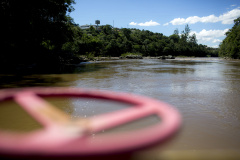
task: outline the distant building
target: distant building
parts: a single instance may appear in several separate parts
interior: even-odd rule
[[[84,30],[86,29],[90,29],[91,26],[95,28],[96,30],[97,26],[95,25],[89,25],[85,24],[87,25],[81,25],[80,28]]]

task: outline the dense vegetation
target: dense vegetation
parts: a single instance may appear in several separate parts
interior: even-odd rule
[[[161,33],[154,33],[148,30],[128,29],[126,28],[118,29],[108,25],[101,26],[98,31],[92,27],[88,30],[81,30],[79,26],[75,24],[69,15],[70,12],[74,10],[72,6],[75,0],[35,0],[37,1],[27,0],[23,1],[17,0],[2,0],[0,3],[1,25],[2,23],[1,37],[0,69],[23,68],[40,68],[44,67],[59,68],[64,64],[79,63],[81,55],[85,55],[89,57],[100,56],[120,56],[120,55],[128,52],[140,54],[144,56],[151,56],[172,55],[176,56],[180,55],[185,56],[198,56],[217,55],[215,50],[203,45],[197,43],[196,35],[189,36],[190,30],[188,25],[184,28],[186,29],[180,33],[177,28],[171,36],[165,36]]]
[[[75,1],[73,0],[23,0],[25,1],[17,0],[1,0],[0,4],[1,26],[1,43],[0,66],[1,70],[20,68],[26,68],[38,66],[51,66],[51,68],[58,68],[63,63],[71,56],[70,52],[66,51],[63,47],[66,43],[74,41],[74,33],[70,27],[72,25],[71,18],[66,14],[74,9],[71,5]]]
[[[224,57],[234,58],[236,59],[240,59],[240,17],[234,20],[234,26],[226,33],[226,37],[220,45],[220,49],[219,54]]]
[[[161,33],[154,33],[150,31],[146,30],[130,29],[124,28],[120,29],[116,28],[112,28],[109,24],[104,26],[101,26],[99,31],[92,27],[88,30],[82,30],[77,26],[74,27],[78,34],[75,38],[76,41],[70,46],[73,46],[75,54],[83,55],[88,54],[96,56],[119,56],[124,53],[128,52],[133,53],[138,53],[144,56],[159,56],[163,55],[186,56],[196,56],[200,57],[210,55],[217,55],[214,49],[208,48],[207,46],[203,45],[197,43],[196,35],[194,34],[191,36],[189,35],[190,29],[188,25],[186,25],[185,29],[180,35],[177,28],[171,36],[165,36]]]

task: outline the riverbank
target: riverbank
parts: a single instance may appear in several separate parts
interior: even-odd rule
[[[175,57],[171,56],[160,56],[156,57],[135,57],[137,58],[131,57],[132,58],[126,57],[95,57],[92,59],[85,59],[85,62],[103,61],[116,60],[133,59],[161,59],[166,60],[164,59],[171,60],[217,60],[221,59],[230,60],[235,60],[233,59],[228,59],[220,57],[183,57],[179,56]]]
[[[36,64],[26,65],[22,64],[22,65],[1,66],[0,69],[0,73],[6,74],[4,73],[23,74],[33,74],[58,73],[71,73],[75,72],[76,68],[81,66],[84,63],[102,61],[127,60],[125,59],[151,59],[170,60],[211,60],[209,61],[222,59],[223,60],[234,60],[232,59],[226,59],[218,57],[180,57],[166,56],[148,57],[144,57],[137,55],[138,56],[134,55],[135,56],[117,57],[92,57],[90,58],[81,56],[76,59],[72,59],[66,63],[61,64],[48,64],[50,63],[44,64]]]
[[[84,58],[84,62],[91,61],[99,61],[114,60],[129,59],[175,59],[175,57],[173,56],[165,56],[149,57],[144,57],[140,55],[129,55],[127,56],[126,56],[122,57],[124,56],[116,57],[98,57],[90,58],[90,59],[86,57]]]

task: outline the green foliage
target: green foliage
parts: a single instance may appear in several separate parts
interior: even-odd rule
[[[89,54],[87,51],[86,56],[89,60],[94,60],[95,54],[91,52]]]
[[[1,21],[2,22],[1,39],[2,50],[5,52],[0,55],[0,65],[30,65],[34,64],[48,66],[61,66],[62,64],[73,63],[77,63],[80,55],[93,59],[94,56],[120,56],[125,53],[130,54],[135,54],[145,56],[153,56],[172,55],[176,56],[180,55],[191,56],[201,56],[212,55],[210,51],[206,46],[197,44],[196,35],[189,36],[190,30],[189,25],[186,25],[185,29],[180,35],[177,28],[172,36],[165,36],[161,33],[156,33],[146,30],[123,28],[122,29],[114,28],[110,25],[99,26],[98,30],[91,26],[89,30],[82,30],[78,25],[74,24],[73,19],[67,14],[75,9],[71,6],[74,2],[74,0],[35,0],[37,1],[4,0],[0,1],[0,12],[3,18]],[[235,39],[233,49],[234,53],[239,43],[239,35],[234,37],[229,30],[229,35]],[[230,48],[229,46],[223,43],[221,48]],[[235,27],[238,32],[239,34],[239,27]],[[235,24],[240,23],[236,21]],[[231,41],[227,39],[226,42]]]
[[[0,57],[0,65],[37,64],[46,64],[50,63],[54,64],[60,64],[64,59],[64,58],[70,56],[61,48],[69,48],[63,45],[67,42],[72,42],[73,44],[74,38],[73,31],[69,28],[72,24],[72,19],[67,16],[67,12],[71,12],[74,8],[70,5],[75,2],[72,0],[38,0],[34,1],[28,0],[23,1],[15,0],[2,0],[0,3],[0,13],[2,18],[1,21],[2,26],[1,33],[1,48],[4,52]]]
[[[240,17],[234,20],[234,25],[226,34],[227,37],[226,37],[220,45],[220,50],[219,52],[220,56],[232,58],[236,59],[240,59]]]

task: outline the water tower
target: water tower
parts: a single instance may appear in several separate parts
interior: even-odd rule
[[[98,25],[100,24],[100,20],[95,20],[95,24],[97,24],[97,31],[98,29]]]

